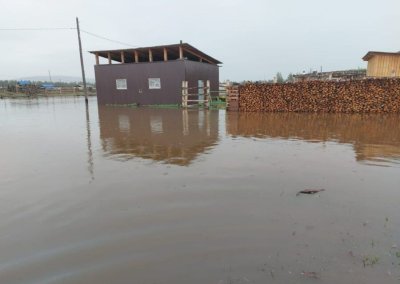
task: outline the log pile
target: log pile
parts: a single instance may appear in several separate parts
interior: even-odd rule
[[[400,113],[400,79],[396,78],[386,78],[384,79],[369,79],[337,82],[329,81],[311,81],[294,83],[278,84],[256,84],[250,83],[240,86],[239,110],[250,112],[262,111],[269,112],[301,112],[350,113]]]

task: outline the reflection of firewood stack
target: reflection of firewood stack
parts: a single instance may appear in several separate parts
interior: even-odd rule
[[[232,111],[238,111],[239,107],[239,90],[238,86],[227,86],[226,88],[227,92],[227,96],[226,100],[227,106],[227,110]]]
[[[296,112],[333,112],[356,113],[400,113],[400,79],[374,79],[336,82],[328,81],[309,81],[296,83],[280,84],[255,84],[251,83],[240,86],[239,90],[240,96],[239,101],[240,111]]]

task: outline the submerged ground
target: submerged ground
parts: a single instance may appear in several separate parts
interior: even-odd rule
[[[87,112],[82,98],[51,98],[31,100],[0,100],[0,283],[199,283],[400,283],[400,115],[245,114],[198,110],[98,107],[95,98],[91,98]],[[303,189],[325,189],[313,195],[296,194]]]

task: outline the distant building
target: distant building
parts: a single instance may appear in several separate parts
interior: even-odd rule
[[[205,81],[209,80],[211,91],[219,91],[219,66],[217,65],[222,63],[192,46],[186,43],[129,49],[94,51],[90,52],[96,56],[96,62],[95,71],[97,95],[99,104],[138,104],[143,105],[166,104],[182,104],[182,81],[188,81],[188,86],[190,90],[197,91],[197,88],[204,86]],[[106,58],[106,64],[100,64],[99,58]],[[112,64],[113,61],[119,64]]]
[[[349,80],[364,79],[366,76],[366,70],[364,69],[357,69],[355,70],[334,71],[328,72],[319,72],[315,71],[311,73],[299,74],[293,75],[294,81],[294,82],[311,81],[344,81]]]
[[[17,83],[17,85],[22,86],[27,86],[32,85],[32,82],[28,80],[19,80]]]
[[[52,83],[43,83],[41,86],[42,89],[49,90],[53,90],[55,89],[55,85]]]
[[[400,52],[385,52],[369,51],[363,58],[363,60],[368,62],[367,73],[367,77],[400,77]]]

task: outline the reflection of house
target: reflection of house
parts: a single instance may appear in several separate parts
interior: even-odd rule
[[[198,87],[209,79],[211,91],[218,91],[219,77],[219,65],[221,62],[215,59],[192,46],[186,43],[168,45],[130,49],[95,51],[90,52],[96,56],[96,64],[95,69],[97,96],[99,104],[139,104],[143,105],[162,104],[181,104],[182,100],[182,81],[188,81],[188,87],[192,90]],[[100,58],[107,58],[107,64],[100,64]],[[113,61],[119,64],[112,64]]]
[[[370,161],[390,159],[400,159],[400,130],[399,117],[396,115],[365,115],[333,114],[309,114],[287,113],[243,113],[229,112],[227,115],[227,130],[230,135],[249,137],[289,139],[298,139],[313,142],[335,141],[341,143],[352,144],[358,161]]]
[[[201,153],[205,152],[216,144],[218,140],[218,111],[200,110],[162,109],[138,108],[140,109],[103,107],[99,106],[100,134],[103,149],[106,154],[117,159],[129,159],[137,157],[170,163],[180,165],[188,165]]]
[[[368,62],[367,73],[367,77],[400,77],[400,52],[383,52],[369,51],[363,58],[363,60]]]

